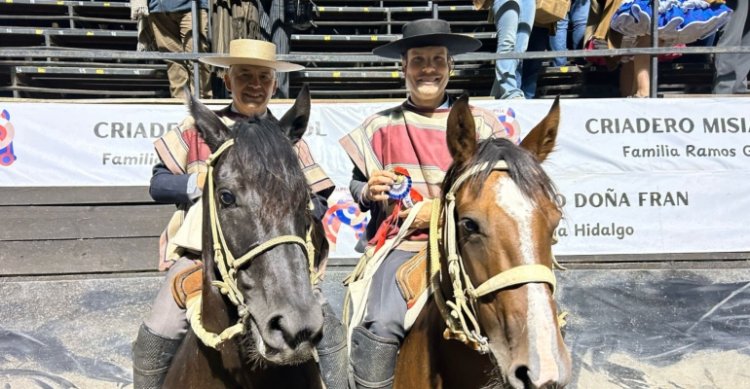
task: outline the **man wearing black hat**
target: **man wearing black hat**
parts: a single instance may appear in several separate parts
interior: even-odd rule
[[[396,281],[396,273],[400,266],[426,249],[430,204],[433,198],[438,197],[445,172],[452,161],[446,143],[446,122],[453,100],[445,91],[453,64],[452,55],[476,51],[482,44],[472,37],[452,33],[446,20],[423,19],[404,24],[402,38],[373,50],[373,54],[401,60],[408,96],[407,100],[400,105],[373,115],[339,141],[355,164],[350,189],[361,210],[372,212],[366,233],[368,253],[385,257],[382,263],[367,281],[361,299],[354,295],[355,287],[349,287],[355,305],[359,300],[366,308],[355,308],[350,327],[350,377],[354,388],[389,388],[392,384],[398,349],[409,324],[405,322],[407,309],[418,303],[418,297],[401,290]],[[472,106],[472,110],[479,138],[504,137],[517,141],[518,135],[505,128],[491,111]],[[391,247],[387,241],[398,232],[400,221],[408,215],[408,208],[421,200],[423,204],[402,240]]]

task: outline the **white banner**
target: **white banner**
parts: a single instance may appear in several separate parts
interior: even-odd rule
[[[562,117],[556,150],[544,166],[559,188],[565,216],[558,229],[560,240],[554,251],[559,255],[711,252],[750,251],[750,224],[745,220],[750,208],[750,121],[747,98],[697,99],[583,99],[562,101]],[[151,142],[184,118],[186,111],[182,105],[131,105],[0,102],[0,186],[78,186],[147,185],[156,159]],[[398,101],[370,103],[314,103],[306,139],[314,155],[339,188],[331,198],[331,208],[325,220],[336,257],[354,257],[353,245],[368,219],[352,203],[347,190],[352,166],[337,140],[374,112],[396,105]],[[548,100],[473,100],[473,104],[495,110],[503,122],[518,124],[525,135],[547,112],[552,102]],[[290,104],[271,104],[271,110],[280,117]]]

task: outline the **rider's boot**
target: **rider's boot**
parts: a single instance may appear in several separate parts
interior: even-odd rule
[[[347,373],[348,365],[348,358],[346,344],[346,331],[340,320],[338,319],[329,303],[325,302],[322,305],[324,320],[323,327],[323,335],[321,340],[316,347],[319,358],[319,363],[322,377],[327,389],[348,389],[348,383]]]
[[[133,345],[133,389],[158,389],[162,386],[172,359],[181,343],[181,339],[170,339],[161,337],[150,331],[146,325],[141,324],[137,338]]]
[[[350,367],[352,380],[351,385],[352,389],[391,388],[393,384],[394,374],[399,346],[398,340],[384,338],[376,335],[361,326],[357,326],[353,330],[351,337]]]

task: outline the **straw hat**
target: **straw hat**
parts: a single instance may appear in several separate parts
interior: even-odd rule
[[[289,72],[304,69],[304,66],[288,62],[280,61],[276,60],[276,45],[270,42],[250,39],[238,39],[230,41],[228,55],[207,56],[198,59],[202,62],[214,66],[227,68],[232,65],[253,65],[266,67],[274,69],[278,72]]]
[[[399,58],[411,48],[431,46],[443,46],[447,48],[449,55],[453,55],[476,51],[481,45],[480,41],[469,36],[451,33],[449,22],[439,19],[420,19],[405,24],[402,29],[402,38],[374,49],[373,54],[388,58]]]

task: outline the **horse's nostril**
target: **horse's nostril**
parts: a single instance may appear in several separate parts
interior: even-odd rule
[[[283,330],[281,325],[282,315],[278,315],[271,318],[268,323],[269,329],[272,331],[279,331],[283,333]]]
[[[516,368],[514,372],[514,376],[523,384],[523,388],[528,389],[533,388],[531,381],[529,377],[529,371],[528,367],[524,365],[521,365]]]
[[[556,381],[552,380],[540,380],[544,383],[538,382],[533,382],[530,376],[530,371],[527,365],[520,365],[513,370],[514,376],[518,381],[516,384],[512,384],[514,388],[525,389],[555,389],[560,387]]]
[[[278,315],[271,318],[268,323],[269,328],[272,333],[280,334],[286,344],[289,348],[294,349],[304,342],[317,343],[322,335],[320,331],[314,331],[306,325],[298,325],[289,320],[286,320],[284,316]]]
[[[293,336],[287,339],[287,343],[290,347],[290,348],[294,349],[302,343],[305,342],[311,342],[313,337],[313,332],[308,328],[304,328],[298,332]]]

